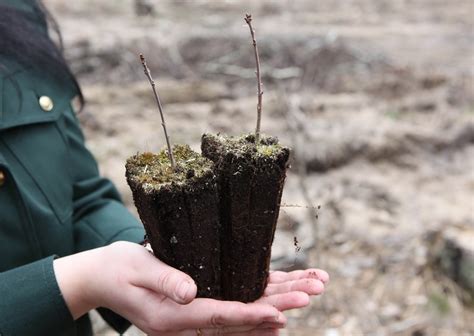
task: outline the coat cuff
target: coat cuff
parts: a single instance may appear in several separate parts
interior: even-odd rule
[[[139,243],[143,240],[145,232],[143,227],[139,221],[126,209],[122,203],[114,200],[109,200],[99,208],[83,217],[74,224],[75,235],[75,251],[79,252],[107,245],[117,241],[126,241]]]
[[[63,333],[69,330],[74,330],[74,321],[59,288],[55,275],[53,265],[54,256],[53,256],[4,272],[0,273],[0,335],[50,335]]]

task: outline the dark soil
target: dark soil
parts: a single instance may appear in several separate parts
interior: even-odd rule
[[[273,240],[277,221],[289,154],[289,149],[279,145],[276,139],[264,136],[260,145],[256,146],[253,134],[238,138],[204,135],[202,143],[203,157],[194,152],[187,146],[175,146],[173,151],[177,164],[176,170],[172,169],[166,152],[137,154],[127,160],[126,169],[127,180],[132,190],[134,201],[156,256],[164,262],[190,275],[198,284],[198,296],[245,302],[252,302],[262,296],[267,282]]]
[[[227,300],[234,300],[251,303],[262,296],[267,283],[272,244],[276,227],[289,154],[289,149],[279,145],[276,139],[264,136],[260,145],[255,147],[255,139],[253,135],[236,138],[205,134],[202,138],[202,152],[204,156],[214,161],[216,174],[218,179],[219,203],[219,210],[221,225],[221,265],[222,277],[221,281],[222,299]]]
[[[198,297],[220,298],[220,273],[218,204],[215,175],[212,170],[212,162],[203,158],[186,146],[175,146],[174,151],[178,170],[172,171],[165,150],[157,154],[148,153],[138,154],[128,159],[126,166],[126,176],[133,194],[134,201],[149,238],[155,256],[169,265],[185,272],[195,280],[198,287]]]

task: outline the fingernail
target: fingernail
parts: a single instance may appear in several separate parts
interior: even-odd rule
[[[287,323],[287,319],[285,315],[281,312],[280,311],[277,319],[277,323],[285,324]]]
[[[186,281],[182,281],[178,288],[177,293],[178,299],[179,299],[184,302],[190,301],[189,300],[190,296],[192,295],[191,291],[193,291],[193,286],[190,282]]]
[[[320,280],[322,280],[322,282],[327,283],[329,282],[330,278],[328,273],[326,272],[322,272],[321,277],[320,275]]]
[[[273,322],[278,322],[278,316],[269,316],[271,317],[267,317],[262,320],[265,322],[270,322],[275,323]]]
[[[272,315],[265,318],[264,319],[265,322],[280,322],[280,313],[278,313],[273,315]]]

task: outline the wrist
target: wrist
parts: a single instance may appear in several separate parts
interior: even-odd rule
[[[97,294],[101,292],[97,287],[100,283],[97,279],[98,260],[100,259],[101,249],[96,249],[83,252],[54,260],[53,266],[58,284],[64,299],[74,319],[74,321],[89,311],[100,306],[100,300]]]

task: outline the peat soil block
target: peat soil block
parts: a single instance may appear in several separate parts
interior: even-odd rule
[[[278,139],[271,137],[263,137],[256,147],[254,135],[247,135],[237,138],[220,135],[204,134],[202,138],[202,155],[215,163],[214,169],[218,182],[220,229],[221,294],[223,300],[235,300],[245,302],[251,302],[261,297],[267,284],[272,244],[279,212],[281,197],[288,165],[289,149],[278,144]]]
[[[216,180],[213,170],[213,163],[192,150],[186,145],[176,145],[173,150],[177,168],[172,170],[166,149],[157,154],[147,152],[130,157],[126,164],[126,177],[133,194],[134,201],[156,257],[167,264],[185,272],[194,279],[198,287],[198,297],[221,298],[220,283],[220,250],[218,202]]]

